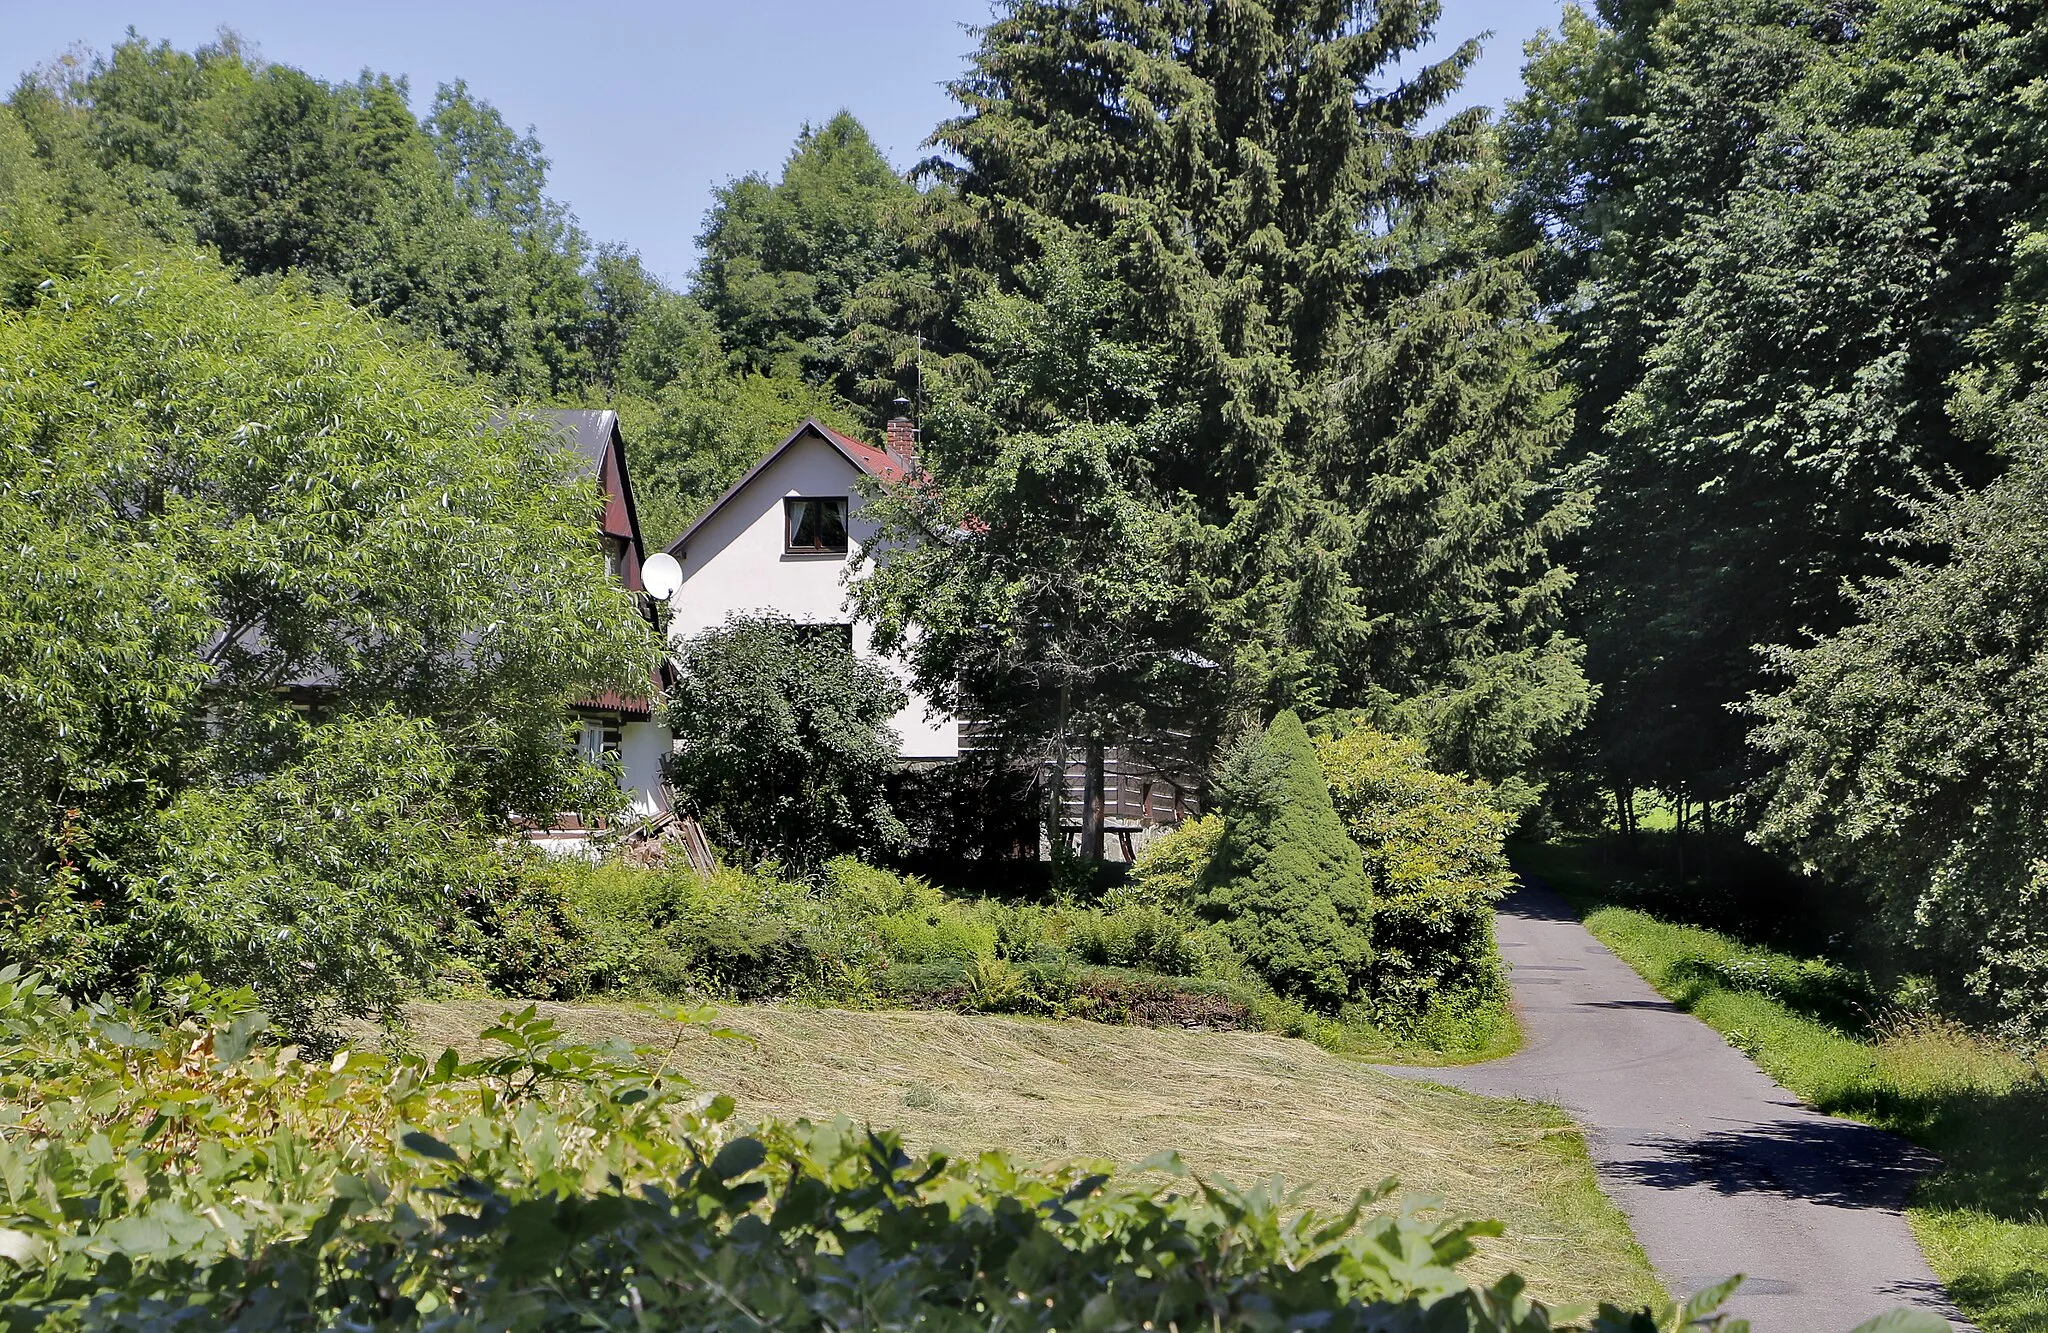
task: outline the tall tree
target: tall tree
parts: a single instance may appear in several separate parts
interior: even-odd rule
[[[1547,291],[1570,338],[1563,364],[1581,394],[1577,454],[1598,462],[1602,517],[1588,540],[1585,632],[1605,695],[1598,728],[1600,761],[1619,786],[1650,785],[1687,798],[1716,799],[1740,790],[1757,769],[1732,706],[1762,682],[1754,646],[1840,626],[1850,612],[1841,583],[1882,565],[1873,533],[1894,526],[1917,471],[1951,469],[1980,482],[1993,468],[1982,446],[1958,432],[1947,411],[1952,379],[1974,356],[1972,331],[1990,322],[2012,271],[2006,232],[2038,206],[2038,149],[2025,99],[2043,58],[2041,30],[1988,0],[1818,5],[1796,0],[1681,0],[1600,6],[1599,20],[1570,13],[1561,35],[1537,46],[1529,69],[1530,95],[1511,110],[1508,144],[1520,178],[1519,211],[1551,238]]]
[[[152,967],[172,935],[204,955],[265,953],[290,963],[215,976],[287,978],[349,992],[349,1005],[387,1004],[397,986],[362,988],[352,970],[416,965],[418,926],[448,889],[439,853],[397,842],[393,821],[434,823],[451,840],[501,831],[509,814],[580,807],[616,782],[566,753],[561,730],[568,705],[596,690],[645,688],[654,646],[628,595],[606,576],[591,530],[602,499],[546,425],[512,414],[498,430],[478,429],[505,409],[445,355],[394,340],[386,327],[301,283],[240,283],[217,262],[179,258],[57,279],[29,309],[0,316],[0,772],[0,886],[15,925],[71,937],[80,989]],[[344,945],[331,976],[305,981],[299,941],[315,924]],[[359,800],[332,828],[280,833],[283,809]],[[389,891],[405,920],[389,940],[348,927]],[[310,691],[320,706],[309,718],[293,707]]]
[[[459,201],[474,215],[512,239],[524,302],[526,332],[546,370],[548,392],[569,396],[585,383],[602,377],[587,338],[592,295],[584,272],[590,257],[590,243],[565,206],[546,195],[548,161],[531,125],[523,136],[514,136],[495,107],[471,95],[463,80],[438,88],[431,112],[422,125]]]
[[[654,395],[691,366],[705,362],[716,350],[706,318],[696,303],[673,291],[647,270],[637,253],[617,245],[600,246],[589,269],[590,304],[584,341],[589,358],[593,387],[605,397]]]
[[[1261,714],[1284,704],[1381,703],[1449,690],[1477,655],[1530,654],[1540,671],[1501,671],[1459,709],[1420,707],[1403,714],[1460,764],[1519,765],[1583,712],[1586,688],[1569,642],[1553,639],[1563,578],[1549,568],[1548,545],[1573,524],[1581,500],[1547,488],[1562,406],[1533,360],[1542,343],[1520,269],[1491,259],[1489,137],[1483,113],[1463,112],[1425,130],[1478,50],[1471,42],[1398,82],[1391,67],[1430,38],[1435,3],[1238,5],[1189,0],[1149,6],[1010,0],[985,30],[970,73],[952,87],[963,113],[941,126],[927,217],[949,265],[1007,293],[1057,234],[1081,237],[1129,294],[1127,324],[1144,329],[1158,365],[1157,412],[1175,428],[1144,434],[1122,468],[1132,492],[1170,516],[1178,627],[1151,647],[1220,664],[1216,678],[1230,709]],[[1402,661],[1391,636],[1433,604],[1467,599],[1450,620],[1503,638],[1444,636]],[[962,395],[986,394],[1003,433],[1023,436],[1040,426],[1003,403],[1002,375],[968,365],[950,371]],[[991,455],[948,454],[935,421],[929,448],[938,484],[969,483]],[[972,346],[975,321],[963,313],[934,342],[949,356]],[[1374,547],[1367,511],[1408,524],[1401,543]],[[1488,429],[1465,431],[1452,405],[1477,402]],[[1528,708],[1527,685],[1576,697]],[[1461,362],[1453,346],[1475,336],[1491,349]],[[1437,331],[1402,345],[1414,317]],[[1185,721],[1213,726],[1215,707]]]
[[[949,485],[917,477],[878,496],[870,512],[883,523],[878,563],[856,588],[881,648],[903,652],[940,706],[990,723],[1012,748],[1030,752],[1064,775],[1073,748],[1087,753],[1089,806],[1099,804],[1106,747],[1187,721],[1210,673],[1184,649],[1195,633],[1174,580],[1170,521],[1145,483],[1144,455],[1185,424],[1158,401],[1164,363],[1136,316],[1131,290],[1073,235],[1047,235],[1042,259],[1023,266],[1014,292],[985,294],[967,308],[972,345],[989,369],[992,383],[979,395],[943,394],[926,420],[933,442],[926,455]],[[1047,788],[1048,838],[1063,846],[1059,816],[1064,780]],[[1083,855],[1101,857],[1099,821],[1084,820]]]
[[[832,383],[850,397],[856,390],[844,344],[853,326],[850,307],[858,292],[903,261],[904,226],[917,192],[888,162],[853,115],[842,110],[821,126],[805,125],[776,182],[757,172],[719,187],[699,242],[704,252],[692,291],[716,323],[726,347],[743,368],[760,373],[797,372]]]
[[[496,109],[458,82],[440,89],[426,123],[415,120],[404,81],[367,73],[353,83],[329,84],[288,66],[257,62],[232,36],[190,54],[130,36],[107,56],[22,82],[6,108],[30,137],[53,186],[47,209],[62,220],[123,215],[123,231],[136,238],[176,245],[211,243],[246,273],[301,273],[459,353],[471,367],[519,393],[579,399],[602,376],[591,341],[602,332],[590,245],[564,207],[546,195],[546,159],[532,133],[514,135]]]
[[[1858,619],[1833,635],[1771,654],[1775,691],[1752,699],[1756,743],[1780,763],[1766,782],[1757,835],[1767,844],[1870,892],[1878,924],[1905,967],[1930,974],[1955,1010],[2005,1024],[2016,1039],[2038,1042],[2048,1031],[2048,926],[2041,909],[2048,849],[2048,528],[2048,436],[2035,403],[2007,425],[2012,469],[1979,492],[1956,492],[1916,505],[1916,523],[1900,538],[1909,548],[1886,575],[1859,584],[1850,599]]]

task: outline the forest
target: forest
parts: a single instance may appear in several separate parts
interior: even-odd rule
[[[1871,1012],[1916,1014],[2031,1060],[2048,1037],[2048,23],[2011,0],[1595,0],[1528,44],[1521,92],[1497,112],[1461,100],[1479,40],[1441,47],[1436,0],[1349,4],[999,0],[915,163],[891,163],[849,112],[802,128],[783,161],[717,187],[680,291],[550,193],[546,148],[458,80],[427,93],[374,71],[341,83],[261,58],[255,32],[186,51],[139,35],[23,73],[0,115],[0,961],[45,970],[67,996],[151,997],[189,973],[177,1021],[229,1033],[247,984],[285,1034],[325,1052],[341,1022],[394,1017],[452,967],[500,993],[566,999],[609,986],[873,1003],[880,974],[936,1003],[1123,1016],[1152,1004],[1365,1051],[1384,1041],[1497,1054],[1508,1020],[1486,915],[1510,882],[1504,848],[1597,847],[1608,874],[1664,876],[1685,921],[1757,923],[1775,946],[1824,936]],[[520,864],[500,849],[515,811],[600,808],[610,780],[562,749],[561,716],[577,698],[642,690],[665,650],[586,542],[591,493],[523,412],[538,405],[618,411],[650,549],[667,542],[804,417],[871,440],[899,413],[918,421],[920,480],[867,498],[892,558],[867,564],[849,595],[920,692],[999,736],[1009,757],[1182,739],[1207,762],[1224,809],[1103,896],[1100,868],[1055,872],[1047,907],[966,903],[874,867],[911,837],[871,772],[847,814],[804,775],[806,847],[736,832],[728,850],[760,872],[698,886]],[[876,772],[884,685],[815,705]],[[782,646],[734,640],[667,663],[732,654],[740,676],[809,679]],[[868,1149],[776,1139],[776,1161],[829,1177]],[[453,1074],[399,1057],[406,1096],[453,1116]],[[60,1025],[39,977],[0,972],[7,1003]],[[687,679],[677,697],[743,731],[752,721]],[[732,1207],[739,1159],[690,1186]],[[645,1127],[597,1093],[576,1115]],[[725,768],[702,779],[748,804],[747,777]],[[371,1278],[333,1310],[377,1307]],[[673,1172],[675,1145],[631,1148]]]

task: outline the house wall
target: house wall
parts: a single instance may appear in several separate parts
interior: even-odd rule
[[[861,473],[836,448],[808,434],[768,465],[690,536],[687,547],[674,552],[683,570],[684,584],[670,605],[671,637],[682,639],[723,623],[730,615],[775,611],[801,622],[853,624],[855,652],[905,680],[904,668],[874,651],[867,626],[857,623],[849,604],[847,577],[858,561],[859,550],[873,539],[877,525],[864,518],[856,483]],[[830,496],[848,496],[849,553],[842,555],[798,555],[785,552],[785,498]],[[957,720],[933,713],[927,700],[911,691],[911,702],[893,721],[905,758],[953,758],[960,752]]]
[[[652,721],[631,721],[621,728],[619,755],[622,766],[622,785],[630,792],[633,812],[645,819],[663,813],[668,807],[667,792],[663,779],[663,763],[672,746],[672,740],[666,728]]]

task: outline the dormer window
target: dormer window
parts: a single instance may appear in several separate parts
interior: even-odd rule
[[[794,554],[845,554],[848,549],[847,526],[847,496],[814,498],[786,498],[786,552]]]

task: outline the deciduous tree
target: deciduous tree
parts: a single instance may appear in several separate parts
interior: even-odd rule
[[[2028,108],[2044,56],[2041,26],[1994,2],[1815,5],[1798,0],[1695,0],[1642,4],[1613,2],[1592,16],[1569,10],[1561,32],[1533,48],[1528,95],[1510,110],[1507,142],[1519,181],[1516,208],[1548,241],[1544,289],[1567,340],[1561,364],[1580,397],[1575,456],[1596,466],[1602,504],[1586,549],[1582,625],[1605,697],[1596,723],[1599,760],[1616,784],[1712,801],[1740,792],[1760,768],[1733,705],[1762,682],[1755,647],[1841,627],[1853,613],[1842,583],[1884,567],[1877,534],[1900,521],[1896,500],[1925,468],[1982,483],[1997,466],[1949,417],[1954,378],[1969,365],[2014,273],[2013,226],[2039,211],[2040,118]]]
[[[805,125],[775,182],[756,172],[719,187],[699,240],[704,255],[691,290],[717,324],[725,346],[742,368],[759,373],[801,373],[852,397],[857,391],[845,344],[856,323],[851,306],[861,290],[907,260],[903,244],[916,191],[888,162],[853,115],[843,110],[822,125]]]
[[[1917,516],[1892,573],[1860,583],[1849,593],[1856,621],[1803,647],[1776,648],[1768,659],[1780,688],[1752,698],[1755,743],[1779,764],[1766,783],[1758,839],[1873,895],[1885,935],[1900,947],[1900,965],[1930,970],[1955,1008],[2005,1022],[2016,1036],[2038,1041],[2048,1029],[2048,778],[2048,432],[2031,408],[2008,426],[2009,472],[1980,491],[1952,493],[1914,505]]]
[[[0,876],[29,933],[49,928],[76,960],[75,985],[130,978],[160,962],[155,935],[133,928],[176,869],[165,857],[168,811],[249,810],[278,774],[293,793],[319,790],[328,729],[389,712],[404,724],[348,748],[358,767],[382,755],[394,793],[424,781],[435,795],[421,806],[454,832],[501,829],[507,814],[589,806],[612,779],[573,759],[562,735],[569,703],[597,689],[645,690],[654,659],[652,639],[628,597],[607,575],[591,529],[601,500],[547,424],[507,410],[442,354],[394,340],[378,321],[294,283],[249,285],[211,260],[170,259],[54,280],[30,309],[0,311],[0,795]],[[326,883],[359,911],[376,911],[382,885],[439,873],[434,860],[382,843],[391,858],[344,882],[309,862],[285,875],[294,884]],[[329,996],[351,1008],[388,993],[335,975]],[[399,733],[417,721],[423,762],[450,777],[418,778]],[[281,867],[299,856],[289,838],[263,852]],[[408,880],[412,905],[438,889]],[[264,919],[252,898],[249,930],[260,939]]]

